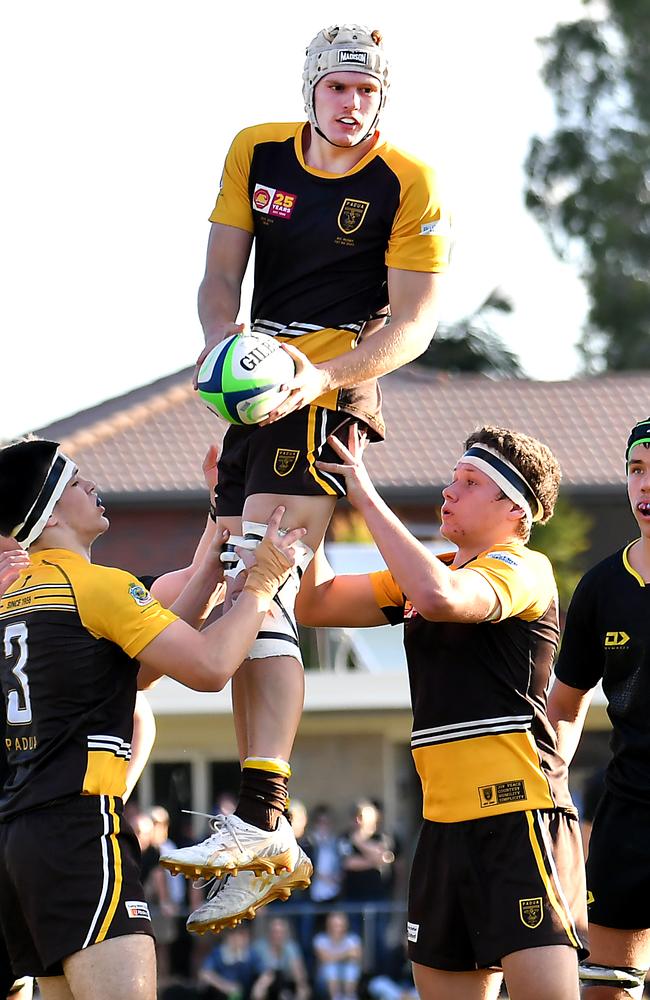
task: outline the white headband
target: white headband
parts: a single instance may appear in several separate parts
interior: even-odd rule
[[[511,501],[524,510],[525,518],[528,525],[540,520],[543,515],[543,507],[529,484],[518,469],[499,452],[495,449],[483,443],[472,445],[463,455],[459,461],[472,465],[487,475]]]
[[[77,470],[77,466],[72,460],[57,452],[51,464],[43,485],[37,497],[22,523],[12,531],[12,535],[23,549],[27,549],[39,537],[52,513],[66,486]]]

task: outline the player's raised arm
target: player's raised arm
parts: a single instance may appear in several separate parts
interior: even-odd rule
[[[172,623],[137,654],[141,665],[139,687],[144,688],[161,675],[167,675],[194,689],[212,691],[221,690],[247,655],[278,588],[286,578],[294,562],[293,543],[304,535],[304,529],[295,529],[282,536],[278,535],[278,528],[284,509],[278,507],[269,521],[269,530],[265,538],[255,550],[256,564],[249,571],[243,590],[235,604],[221,619],[199,633],[180,619]]]
[[[321,543],[310,565],[304,573],[296,604],[297,619],[301,625],[313,627],[368,627],[385,625],[387,621],[376,601],[370,580],[369,574],[354,574],[336,575],[328,561]]]
[[[242,332],[244,324],[237,324],[236,320],[240,305],[241,287],[253,241],[253,235],[245,230],[219,223],[212,223],[208,244],[205,274],[199,289],[198,298],[199,317],[205,334],[205,347],[197,359],[194,380],[196,389],[196,374],[200,365],[213,346],[232,334]]]

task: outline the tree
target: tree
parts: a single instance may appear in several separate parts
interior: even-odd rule
[[[584,570],[580,557],[590,549],[590,532],[594,522],[591,518],[560,495],[556,504],[553,517],[545,526],[533,525],[530,544],[532,548],[544,552],[551,561],[557,583],[561,610],[566,612],[570,599]]]
[[[650,368],[650,71],[650,5],[647,0],[583,0],[592,16],[557,26],[551,37],[541,40],[548,53],[542,76],[554,95],[558,126],[550,138],[532,138],[526,165],[527,181],[526,204],[546,230],[559,257],[578,259],[589,292],[590,310],[579,346],[586,371]]]
[[[495,288],[474,312],[453,324],[442,324],[425,353],[417,359],[416,364],[452,372],[477,373],[499,376],[522,377],[524,373],[518,357],[508,349],[492,326],[496,314],[510,314],[514,309],[506,294]]]

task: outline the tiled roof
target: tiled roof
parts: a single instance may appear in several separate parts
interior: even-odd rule
[[[562,465],[564,484],[576,487],[614,485],[622,482],[624,444],[632,424],[650,413],[650,374],[623,374],[559,382],[538,382],[527,380],[494,380],[484,376],[449,376],[412,367],[382,378],[385,417],[390,431],[386,442],[371,447],[366,462],[376,484],[386,490],[407,492],[445,483],[467,433],[484,423],[505,425],[543,439],[556,453]],[[84,473],[97,480],[105,494],[190,493],[202,491],[201,460],[209,442],[222,438],[226,425],[203,407],[190,386],[191,369],[187,369],[41,429],[37,433],[61,441],[66,452],[77,460]]]

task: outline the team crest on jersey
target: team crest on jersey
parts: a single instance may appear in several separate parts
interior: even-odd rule
[[[129,594],[138,605],[142,607],[149,605],[154,599],[150,593],[145,588],[140,585],[134,583],[129,586]]]
[[[542,897],[519,899],[519,907],[520,919],[525,926],[531,929],[538,927],[541,924],[543,917]]]
[[[354,233],[361,227],[369,207],[370,202],[352,198],[345,198],[340,209],[337,221],[340,230],[347,235]]]
[[[286,476],[291,473],[295,466],[300,453],[300,450],[277,448],[273,469],[278,476]]]
[[[252,199],[253,208],[259,212],[273,217],[290,219],[297,199],[297,195],[266,186],[258,183],[255,187]]]

